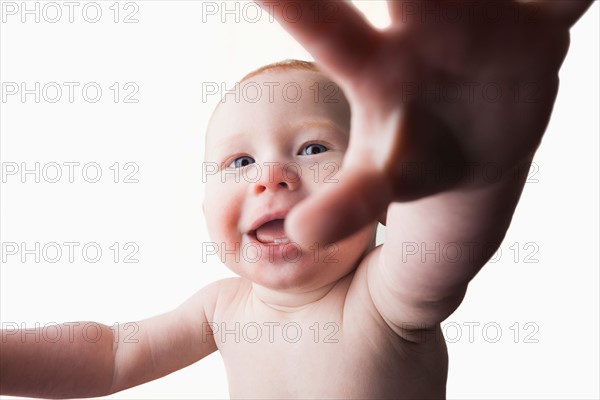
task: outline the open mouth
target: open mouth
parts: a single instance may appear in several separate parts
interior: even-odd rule
[[[291,241],[286,237],[284,229],[284,219],[275,219],[265,223],[261,225],[256,229],[248,233],[251,235],[259,242],[268,245],[276,245],[285,244]]]

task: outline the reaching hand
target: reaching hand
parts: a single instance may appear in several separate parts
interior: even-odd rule
[[[384,31],[375,30],[349,3],[342,1],[302,1],[280,0],[276,8],[271,1],[259,1],[314,57],[319,64],[344,90],[352,108],[351,139],[337,183],[302,203],[289,214],[286,226],[290,239],[304,245],[330,243],[349,235],[381,216],[391,202],[412,200],[444,191],[482,183],[472,174],[482,165],[491,163],[503,174],[531,160],[546,128],[558,89],[558,72],[569,46],[569,29],[591,4],[592,0],[543,0],[534,2],[498,1],[397,0],[388,2],[393,24]],[[301,17],[292,21],[284,12],[286,3],[293,3],[302,10]]]

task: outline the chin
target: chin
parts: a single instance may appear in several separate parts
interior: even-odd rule
[[[234,265],[227,265],[232,271],[254,283],[272,290],[285,291],[296,290],[313,290],[327,285],[341,278],[350,272],[353,268],[349,267],[343,268],[340,263],[315,263],[312,255],[303,255],[300,257],[281,259],[277,259],[264,257],[254,262],[243,261]]]
[[[259,285],[273,290],[286,291],[297,290],[301,291],[317,289],[328,285],[340,279],[354,270],[368,250],[373,247],[375,227],[368,227],[345,240],[330,246],[318,247],[313,245],[307,249],[302,249],[294,243],[262,243],[253,235],[244,235],[240,238],[237,246],[230,245],[226,248],[236,248],[240,250],[234,256],[226,255],[226,259],[220,259],[228,268],[240,276]]]

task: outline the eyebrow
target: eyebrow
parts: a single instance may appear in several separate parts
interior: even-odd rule
[[[333,128],[333,129],[342,133],[346,133],[344,129],[343,129],[337,124],[330,120],[324,119],[319,119],[315,120],[305,120],[295,125],[291,125],[292,129],[299,130],[309,128],[324,128],[329,129]]]
[[[225,137],[219,137],[214,140],[214,145],[219,146],[227,145],[228,144],[232,142],[237,142],[247,135],[249,133],[241,131],[236,133],[229,135]]]
[[[331,130],[332,129],[341,134],[350,135],[337,124],[330,120],[324,119],[312,119],[310,120],[304,120],[297,123],[288,124],[286,129],[291,129],[295,131],[299,131],[312,128],[323,128]],[[232,143],[236,143],[244,139],[249,135],[249,131],[238,131],[229,135],[215,139],[214,145],[219,147],[226,146]]]

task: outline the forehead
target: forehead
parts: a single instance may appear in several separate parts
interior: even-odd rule
[[[250,133],[273,131],[290,126],[312,123],[332,123],[345,133],[350,131],[350,109],[346,99],[339,87],[320,72],[290,69],[264,72],[241,83],[225,95],[213,114],[207,130],[206,148],[214,146],[229,136],[242,134],[246,132]]]

